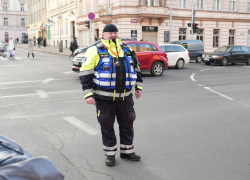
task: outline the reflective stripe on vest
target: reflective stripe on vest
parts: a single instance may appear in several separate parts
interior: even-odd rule
[[[100,78],[111,78],[111,74],[107,73],[102,73],[98,74],[98,72],[96,72],[94,73],[95,77],[95,78],[99,79]],[[130,79],[131,78],[136,80],[137,79],[137,75],[135,74],[130,74]],[[116,78],[116,73],[112,73],[112,78]],[[126,73],[126,78],[128,78],[129,77],[129,73]]]
[[[93,82],[98,85],[106,87],[110,87],[110,85],[114,87],[115,87],[116,82],[115,81],[111,81],[111,84],[110,81],[106,81],[105,83],[105,81],[101,81],[96,79],[93,79]],[[137,81],[131,81],[131,86],[134,86],[136,82]],[[126,81],[126,86],[129,86],[129,81]]]
[[[99,90],[93,90],[93,93],[96,94],[104,96],[111,97],[113,98],[114,97],[114,93],[112,92],[107,92]],[[115,93],[115,98],[123,97],[123,95],[124,93]],[[125,96],[125,97],[130,95],[131,93],[131,91],[127,92],[125,92]]]

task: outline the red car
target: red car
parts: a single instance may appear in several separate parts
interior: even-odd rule
[[[141,69],[142,73],[144,71],[150,72],[152,76],[160,76],[163,74],[164,70],[168,68],[168,59],[166,53],[160,48],[158,44],[140,41],[129,41],[127,42],[123,42],[126,44],[132,49],[135,51],[139,61],[141,65]]]

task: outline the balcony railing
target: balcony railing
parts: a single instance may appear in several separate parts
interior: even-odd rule
[[[112,14],[112,6],[113,8],[112,4],[101,4],[103,5],[99,5],[98,8],[98,13],[100,17],[103,16],[111,16]]]

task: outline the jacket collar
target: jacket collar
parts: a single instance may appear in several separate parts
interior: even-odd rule
[[[116,39],[116,44],[111,40],[107,40],[103,39],[101,40],[104,45],[111,49],[115,48],[115,50],[117,46],[118,50],[121,46],[121,39],[117,38]]]

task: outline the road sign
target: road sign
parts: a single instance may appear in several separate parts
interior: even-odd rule
[[[95,18],[95,14],[92,12],[91,11],[88,15],[88,17],[90,20],[94,20]]]

